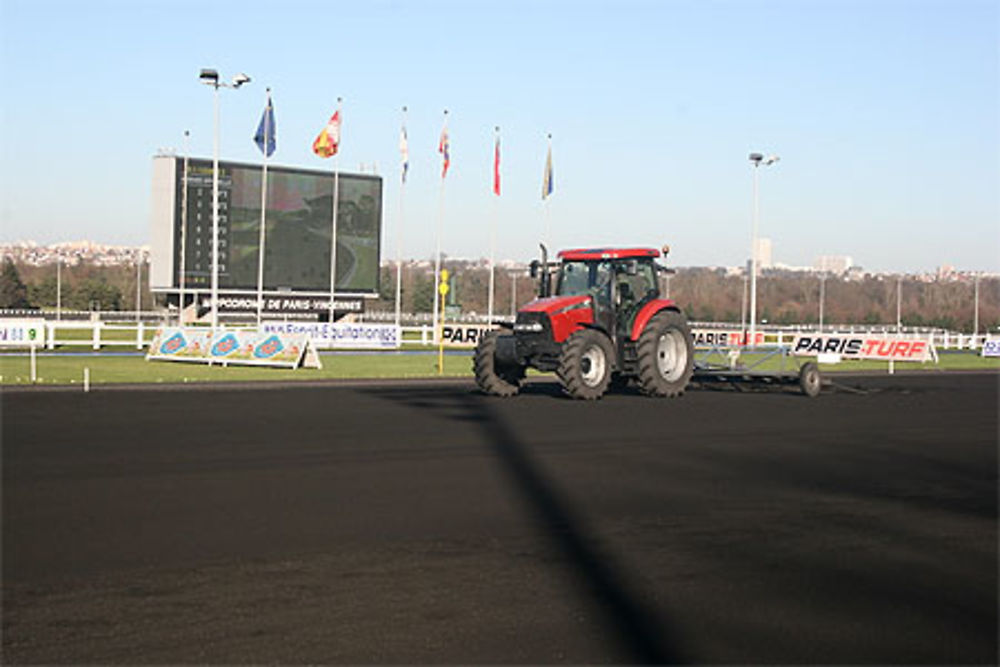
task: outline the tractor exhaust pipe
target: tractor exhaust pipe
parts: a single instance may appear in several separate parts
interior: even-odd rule
[[[547,249],[545,245],[540,243],[542,261],[534,260],[530,263],[530,274],[533,279],[538,279],[538,294],[539,298],[544,298],[551,295],[551,285]]]
[[[541,255],[542,259],[541,264],[541,268],[540,287],[539,291],[540,297],[544,298],[550,296],[550,292],[551,288],[550,284],[548,258],[548,254],[546,246],[542,243],[540,243]]]

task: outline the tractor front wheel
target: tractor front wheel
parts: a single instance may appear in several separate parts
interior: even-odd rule
[[[572,397],[577,399],[592,400],[599,399],[606,391],[612,375],[614,353],[609,339],[600,332],[590,329],[583,329],[572,334],[563,344],[559,367],[557,373],[565,391]]]
[[[652,317],[640,335],[637,344],[638,366],[638,380],[641,391],[647,395],[661,397],[672,397],[681,395],[687,387],[693,372],[694,356],[693,343],[685,317],[677,311],[663,310]]]
[[[485,393],[493,396],[508,397],[516,395],[525,376],[525,368],[520,366],[501,365],[497,364],[495,356],[498,335],[496,331],[488,333],[481,338],[475,352],[473,366],[477,386]]]

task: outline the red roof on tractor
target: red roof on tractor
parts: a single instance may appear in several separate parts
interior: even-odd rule
[[[655,257],[660,257],[660,251],[652,248],[592,248],[590,249],[572,249],[560,251],[558,255],[559,259],[574,261],[593,261],[605,259],[621,259]]]

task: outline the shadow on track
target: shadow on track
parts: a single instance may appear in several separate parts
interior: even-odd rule
[[[609,554],[600,552],[589,537],[583,518],[576,513],[571,503],[563,497],[531,458],[528,448],[489,403],[490,399],[471,393],[421,392],[390,390],[370,390],[382,399],[403,403],[412,408],[435,410],[443,418],[475,423],[480,427],[483,439],[496,455],[507,475],[533,512],[544,537],[566,557],[580,586],[591,598],[590,602],[617,637],[621,648],[629,662],[647,664],[675,664],[685,661],[659,614],[642,603],[639,596],[626,584],[623,569]],[[559,386],[533,385],[530,391],[534,393],[563,395]]]

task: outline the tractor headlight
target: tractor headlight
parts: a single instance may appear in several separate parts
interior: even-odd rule
[[[546,328],[547,315],[539,312],[522,312],[518,313],[514,328],[515,333],[527,333],[536,334],[544,332]]]

